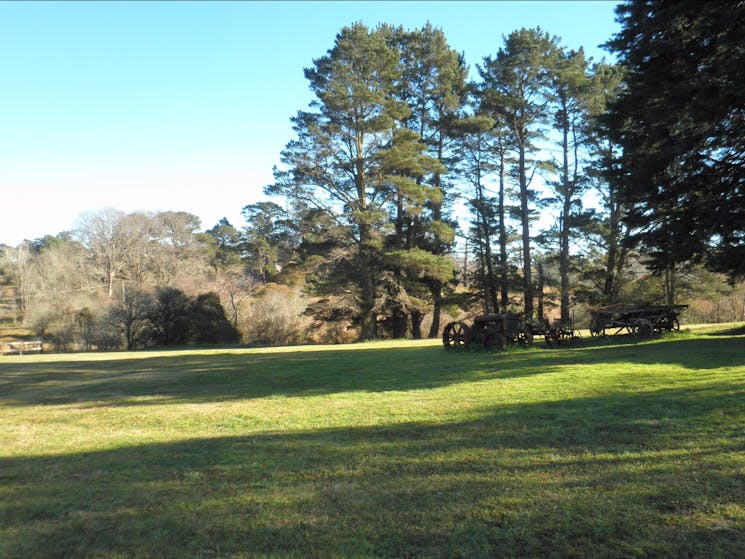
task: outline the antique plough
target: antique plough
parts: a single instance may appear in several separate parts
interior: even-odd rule
[[[559,319],[554,319],[553,325],[549,326],[548,320],[547,319],[543,320],[546,325],[541,333],[544,335],[546,343],[549,347],[566,344],[573,341],[579,340],[581,337],[579,330],[575,329],[573,319],[567,322],[563,322]]]

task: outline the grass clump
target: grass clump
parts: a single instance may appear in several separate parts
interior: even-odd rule
[[[3,357],[0,367],[0,557],[732,557],[745,555],[745,354],[740,334],[693,331],[633,345],[625,339],[583,340],[566,348],[546,349],[541,343],[528,350],[446,352],[437,341],[371,343],[348,346],[242,350],[238,349]]]

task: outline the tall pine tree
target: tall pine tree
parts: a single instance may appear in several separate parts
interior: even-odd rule
[[[532,29],[523,28],[506,36],[504,46],[500,48],[495,57],[485,57],[479,69],[483,84],[483,106],[500,115],[510,132],[510,143],[516,151],[516,168],[520,201],[520,218],[522,238],[523,291],[525,316],[529,321],[534,317],[534,292],[532,276],[530,221],[533,210],[531,202],[534,195],[530,187],[531,157],[536,152],[535,141],[540,135],[540,125],[546,122],[549,99],[548,88],[550,84],[552,65],[557,46],[557,39],[544,32],[540,28]]]
[[[357,278],[360,334],[362,340],[375,338],[377,334],[377,296],[385,265],[386,237],[393,232],[391,214],[397,206],[408,215],[416,214],[428,201],[439,199],[439,191],[423,182],[423,177],[442,168],[438,162],[424,153],[426,149],[418,134],[402,125],[411,113],[408,104],[395,94],[401,79],[400,53],[391,40],[391,29],[385,26],[371,30],[360,23],[340,30],[332,49],[304,72],[316,99],[311,104],[312,111],[300,112],[293,120],[297,139],[290,142],[282,153],[283,170],[275,169],[275,183],[267,187],[267,193],[285,196],[293,203],[319,209],[336,219],[341,231],[348,232],[354,273]]]
[[[616,9],[623,29],[609,43],[627,69],[625,93],[612,105],[609,121],[614,139],[622,146],[621,171],[615,178],[622,198],[630,209],[625,221],[633,228],[634,241],[647,249],[656,270],[661,273],[686,260],[703,260],[712,268],[728,273],[732,279],[745,277],[745,137],[742,132],[745,127],[745,43],[742,39],[742,30],[745,26],[745,3],[656,0],[626,1]]]

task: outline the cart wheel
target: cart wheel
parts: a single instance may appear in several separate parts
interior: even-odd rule
[[[652,323],[646,319],[639,319],[633,322],[632,328],[632,332],[635,338],[639,339],[643,339],[652,337],[654,330]]]
[[[532,332],[528,331],[522,331],[518,334],[517,341],[520,346],[527,347],[532,346],[533,342],[533,336]]]
[[[680,326],[679,322],[677,318],[673,318],[671,319],[666,319],[664,322],[663,329],[670,332],[673,331],[680,331]]]
[[[449,349],[466,346],[469,340],[470,328],[463,322],[450,322],[444,329],[442,337],[444,348]]]
[[[599,320],[592,318],[590,322],[589,328],[591,336],[605,336],[605,330],[603,326]]]
[[[546,332],[545,337],[546,343],[548,347],[552,347],[561,343],[560,332],[553,327]]]

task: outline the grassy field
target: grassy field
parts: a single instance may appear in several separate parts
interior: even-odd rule
[[[21,356],[0,357],[0,558],[172,557],[594,557],[745,557],[745,336],[742,329],[696,330],[636,344],[622,337],[582,341],[570,347],[446,352],[437,341],[370,343],[349,346]]]

